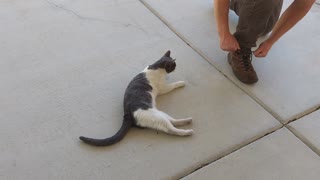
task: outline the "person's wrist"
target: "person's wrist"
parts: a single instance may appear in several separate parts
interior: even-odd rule
[[[266,40],[264,41],[267,43],[271,46],[276,42],[276,39],[272,36],[271,36]]]
[[[222,30],[224,31],[220,31],[219,34],[220,39],[223,39],[231,35],[232,34],[228,31],[226,30]]]

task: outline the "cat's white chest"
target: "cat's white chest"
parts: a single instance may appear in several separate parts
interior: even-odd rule
[[[145,69],[146,77],[152,87],[152,93],[155,97],[158,94],[160,89],[161,89],[163,85],[164,87],[166,75],[164,71],[163,73],[163,70],[151,70],[147,69],[146,71]]]

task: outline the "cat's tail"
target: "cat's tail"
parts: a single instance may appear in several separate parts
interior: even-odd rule
[[[108,146],[116,143],[120,141],[127,133],[133,124],[134,119],[130,116],[124,116],[124,118],[123,123],[121,127],[117,133],[111,137],[104,139],[95,139],[81,136],[78,138],[84,142],[91,145],[98,146]]]

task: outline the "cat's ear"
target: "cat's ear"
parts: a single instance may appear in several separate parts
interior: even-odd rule
[[[171,53],[169,49],[164,55],[164,57],[170,57],[170,53]]]

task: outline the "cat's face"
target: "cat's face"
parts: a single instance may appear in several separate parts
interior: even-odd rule
[[[148,69],[155,69],[153,70],[160,69],[166,69],[164,70],[168,73],[170,73],[174,71],[176,66],[175,59],[172,59],[170,56],[170,51],[167,51],[163,57],[161,57],[161,59],[154,63],[155,64],[150,65]]]

